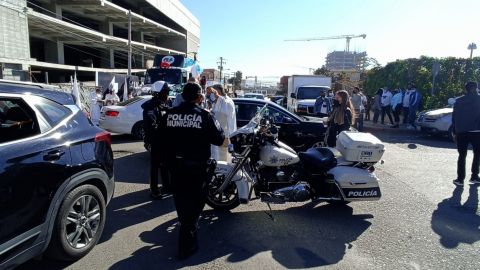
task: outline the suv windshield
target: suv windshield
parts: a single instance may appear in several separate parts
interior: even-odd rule
[[[321,94],[323,92],[327,93],[330,89],[327,87],[299,87],[298,90],[297,98],[300,99],[317,99]]]

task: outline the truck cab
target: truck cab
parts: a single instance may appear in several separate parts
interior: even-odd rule
[[[299,114],[310,115],[314,115],[314,107],[316,100],[321,94],[323,91],[327,94],[331,87],[326,86],[310,85],[304,85],[306,86],[301,86],[296,89],[296,91],[292,92],[289,97],[290,98],[289,109],[295,113]]]
[[[327,93],[330,89],[331,83],[331,78],[317,75],[292,75],[288,80],[287,107],[288,110],[292,112],[297,114],[310,115],[314,115],[314,106],[316,99],[320,96],[323,91]]]

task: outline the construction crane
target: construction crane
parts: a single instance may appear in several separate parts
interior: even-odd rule
[[[286,41],[308,41],[327,40],[340,39],[344,39],[346,40],[346,44],[345,51],[348,52],[350,51],[350,43],[351,39],[356,38],[361,38],[365,39],[366,38],[366,34],[362,34],[360,35],[342,35],[338,36],[322,37],[318,37],[299,39],[293,39],[283,40]]]

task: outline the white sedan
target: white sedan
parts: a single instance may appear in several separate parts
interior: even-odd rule
[[[102,107],[100,119],[99,123],[100,127],[110,132],[120,134],[130,134],[139,139],[143,139],[144,135],[143,122],[143,110],[141,106],[153,96],[148,95],[146,96],[138,96],[113,106],[106,106]]]

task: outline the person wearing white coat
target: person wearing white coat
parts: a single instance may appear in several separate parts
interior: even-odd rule
[[[231,156],[228,151],[229,137],[237,128],[236,122],[236,118],[235,105],[232,99],[225,94],[224,88],[220,85],[215,85],[207,89],[208,97],[212,103],[212,108],[211,112],[219,123],[223,130],[226,136],[223,146],[212,146],[211,153],[212,151],[212,158],[218,161],[222,161],[231,162]]]

